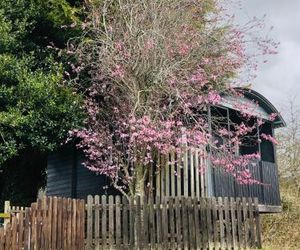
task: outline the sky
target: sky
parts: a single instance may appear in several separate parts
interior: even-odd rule
[[[274,26],[271,35],[276,41],[280,42],[278,54],[269,58],[268,63],[262,65],[261,64],[257,73],[257,77],[253,82],[253,89],[254,89],[262,94],[272,102],[284,115],[286,103],[294,97],[296,104],[300,106],[300,0],[241,0],[242,5],[241,9],[236,8],[235,13],[238,22],[243,23],[246,18],[266,16],[265,21],[267,26]]]

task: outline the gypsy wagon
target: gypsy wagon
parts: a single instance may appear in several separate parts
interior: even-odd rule
[[[258,197],[259,203],[259,210],[262,212],[280,212],[281,208],[276,157],[276,146],[268,140],[264,139],[258,140],[262,133],[274,137],[274,130],[285,126],[285,122],[275,107],[263,96],[254,90],[244,89],[239,89],[244,94],[238,97],[223,96],[221,105],[208,108],[209,126],[213,126],[211,118],[218,117],[222,120],[223,124],[227,123],[230,130],[229,120],[237,123],[241,121],[241,107],[253,105],[252,113],[258,119],[264,120],[264,124],[256,129],[252,136],[257,143],[246,143],[236,150],[238,155],[248,154],[259,152],[260,156],[260,160],[249,164],[248,168],[256,180],[263,184],[238,184],[234,179],[231,174],[226,173],[222,168],[216,168],[212,167],[210,161],[206,158],[201,158],[198,154],[191,152],[186,152],[182,158],[181,163],[169,163],[160,170],[158,174],[153,169],[150,188],[158,196],[179,196],[202,197]],[[109,186],[109,182],[105,176],[97,175],[91,172],[82,165],[84,158],[73,146],[67,146],[48,156],[47,177],[47,186],[46,190],[48,195],[52,195],[76,198],[86,198],[87,195],[104,194],[115,194],[118,192]],[[203,174],[199,169],[199,165],[207,167]],[[274,120],[269,117],[273,114],[278,114]],[[170,155],[170,159],[175,156]]]

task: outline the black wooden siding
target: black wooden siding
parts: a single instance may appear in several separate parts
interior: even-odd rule
[[[47,185],[46,192],[47,190],[47,195],[52,196],[72,197],[72,176],[73,156],[73,152],[71,148],[66,148],[60,151],[53,154],[48,157],[47,172]]]
[[[117,192],[112,188],[104,189],[103,187],[109,186],[109,182],[105,176],[97,175],[89,170],[82,164],[83,160],[83,156],[76,150],[70,147],[64,147],[64,148],[48,156],[47,175],[47,186],[46,191],[48,196],[55,196],[75,198],[81,198],[86,199],[87,195],[116,194]]]
[[[275,163],[261,161],[254,165],[249,165],[248,167],[254,178],[254,179],[258,180],[263,184],[253,184],[247,185],[243,184],[237,184],[233,177],[220,168],[213,168],[213,195],[217,197],[258,197],[259,201],[259,204],[275,206],[280,206],[281,202],[280,201],[279,185],[278,178],[277,167]]]

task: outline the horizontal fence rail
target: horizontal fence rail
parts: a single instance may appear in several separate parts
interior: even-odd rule
[[[86,227],[86,249],[155,249],[157,248],[174,249],[243,249],[253,247],[261,247],[260,225],[258,207],[258,200],[251,198],[202,198],[166,197],[162,198],[158,197],[149,200],[137,198],[128,201],[125,197],[113,196],[92,197],[88,196],[86,208],[86,214],[87,218]]]

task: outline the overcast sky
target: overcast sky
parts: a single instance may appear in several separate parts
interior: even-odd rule
[[[238,20],[244,20],[246,16],[251,17],[256,16],[261,17],[266,13],[266,24],[270,26],[275,26],[272,32],[272,36],[276,41],[280,42],[279,51],[278,49],[279,54],[271,57],[268,63],[261,66],[258,72],[258,76],[253,83],[255,89],[269,99],[279,110],[283,110],[284,104],[287,100],[293,96],[298,95],[297,105],[300,105],[300,0],[242,0],[242,10],[236,9],[236,15]]]

